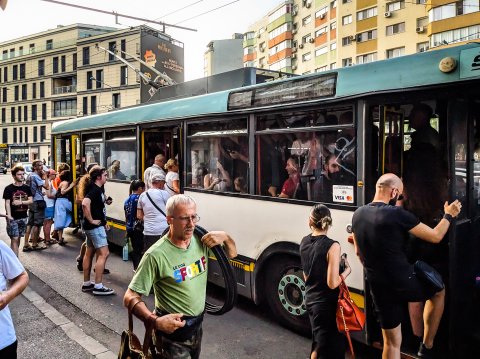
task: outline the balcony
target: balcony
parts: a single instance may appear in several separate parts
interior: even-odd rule
[[[77,112],[76,109],[57,109],[53,111],[53,117],[62,117],[73,116],[77,116]]]
[[[55,87],[53,90],[53,94],[56,95],[63,94],[72,93],[77,91],[76,85],[71,85],[67,86],[63,86]]]

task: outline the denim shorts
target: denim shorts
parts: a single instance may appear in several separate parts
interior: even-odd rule
[[[30,206],[29,210],[28,225],[41,227],[43,224],[45,216],[45,203],[42,199],[41,201],[34,201]]]
[[[54,215],[54,211],[55,207],[53,206],[49,207],[46,207],[45,210],[45,219],[53,219]]]
[[[85,230],[86,237],[86,242],[88,247],[93,247],[96,249],[98,249],[102,247],[108,246],[106,231],[104,226],[100,226],[91,230]]]
[[[22,219],[18,219],[10,221],[7,225],[7,233],[9,237],[14,238],[19,238],[24,236],[25,234],[27,223],[27,218],[20,218]]]

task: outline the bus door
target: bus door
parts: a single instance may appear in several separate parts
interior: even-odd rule
[[[55,170],[62,168],[62,164],[68,165],[67,169],[71,170],[72,180],[74,180],[81,175],[80,166],[81,168],[80,139],[77,134],[72,135],[56,136],[54,139],[54,156],[53,161]],[[73,224],[78,225],[78,207],[74,200],[73,202]],[[73,198],[76,196],[76,189],[74,187]]]
[[[171,158],[175,158],[181,163],[181,126],[175,125],[171,127],[164,127],[152,129],[145,129],[142,131],[141,142],[141,146],[142,152],[140,170],[141,168],[141,173],[140,178],[143,178],[143,174],[148,167],[152,166],[157,155],[161,155],[165,156],[165,162]]]
[[[477,307],[480,300],[480,100],[457,99],[451,101],[448,109],[450,128],[450,170],[452,174],[450,193],[450,199],[458,198],[462,203],[462,211],[456,222],[455,229],[450,231],[450,264],[449,279],[447,296],[449,304],[445,313],[449,319],[450,331],[449,346],[451,357],[480,357],[480,349],[478,345],[480,338],[480,330],[478,326],[480,319],[480,312]]]

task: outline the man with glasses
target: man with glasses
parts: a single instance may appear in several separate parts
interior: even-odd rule
[[[32,194],[29,186],[24,184],[24,178],[25,172],[23,167],[18,166],[12,169],[11,173],[13,178],[14,183],[5,187],[3,194],[3,198],[5,201],[5,206],[7,221],[7,233],[11,240],[11,248],[17,257],[20,243],[20,238],[24,236],[26,231],[28,212],[28,207],[32,202]],[[23,249],[25,252],[33,250],[32,247],[25,243]]]
[[[380,177],[376,184],[376,193],[372,202],[357,209],[353,216],[352,222],[356,252],[364,266],[376,311],[380,321],[384,341],[383,358],[400,358],[400,348],[402,340],[401,325],[403,309],[407,302],[417,302],[426,301],[423,317],[424,321],[424,332],[423,341],[420,345],[418,356],[422,358],[431,358],[433,342],[443,313],[445,294],[445,289],[439,291],[424,284],[415,274],[413,265],[409,263],[405,252],[406,242],[409,233],[422,240],[432,243],[439,243],[447,232],[452,221],[461,211],[461,203],[457,200],[449,204],[445,202],[443,219],[433,229],[422,223],[411,213],[396,204],[403,196],[403,183],[396,175],[389,173]]]
[[[223,245],[228,257],[233,259],[237,254],[235,243],[227,233],[218,231],[211,232],[200,238],[194,235],[195,224],[200,220],[194,199],[188,196],[180,194],[172,197],[167,201],[166,210],[169,232],[152,246],[144,255],[124,297],[124,305],[133,310],[133,314],[145,322],[149,321],[154,324],[156,335],[156,346],[165,358],[199,358],[200,354],[202,335],[202,324],[205,307],[209,249],[216,245]],[[151,312],[140,298],[144,295],[148,296],[153,285],[155,296],[155,315]]]

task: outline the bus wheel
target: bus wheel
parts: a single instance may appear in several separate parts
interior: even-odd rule
[[[275,319],[284,326],[296,332],[306,335],[310,334],[310,324],[304,301],[305,295],[305,284],[299,258],[293,257],[279,257],[269,263],[264,282],[266,291],[265,295],[268,306]]]

